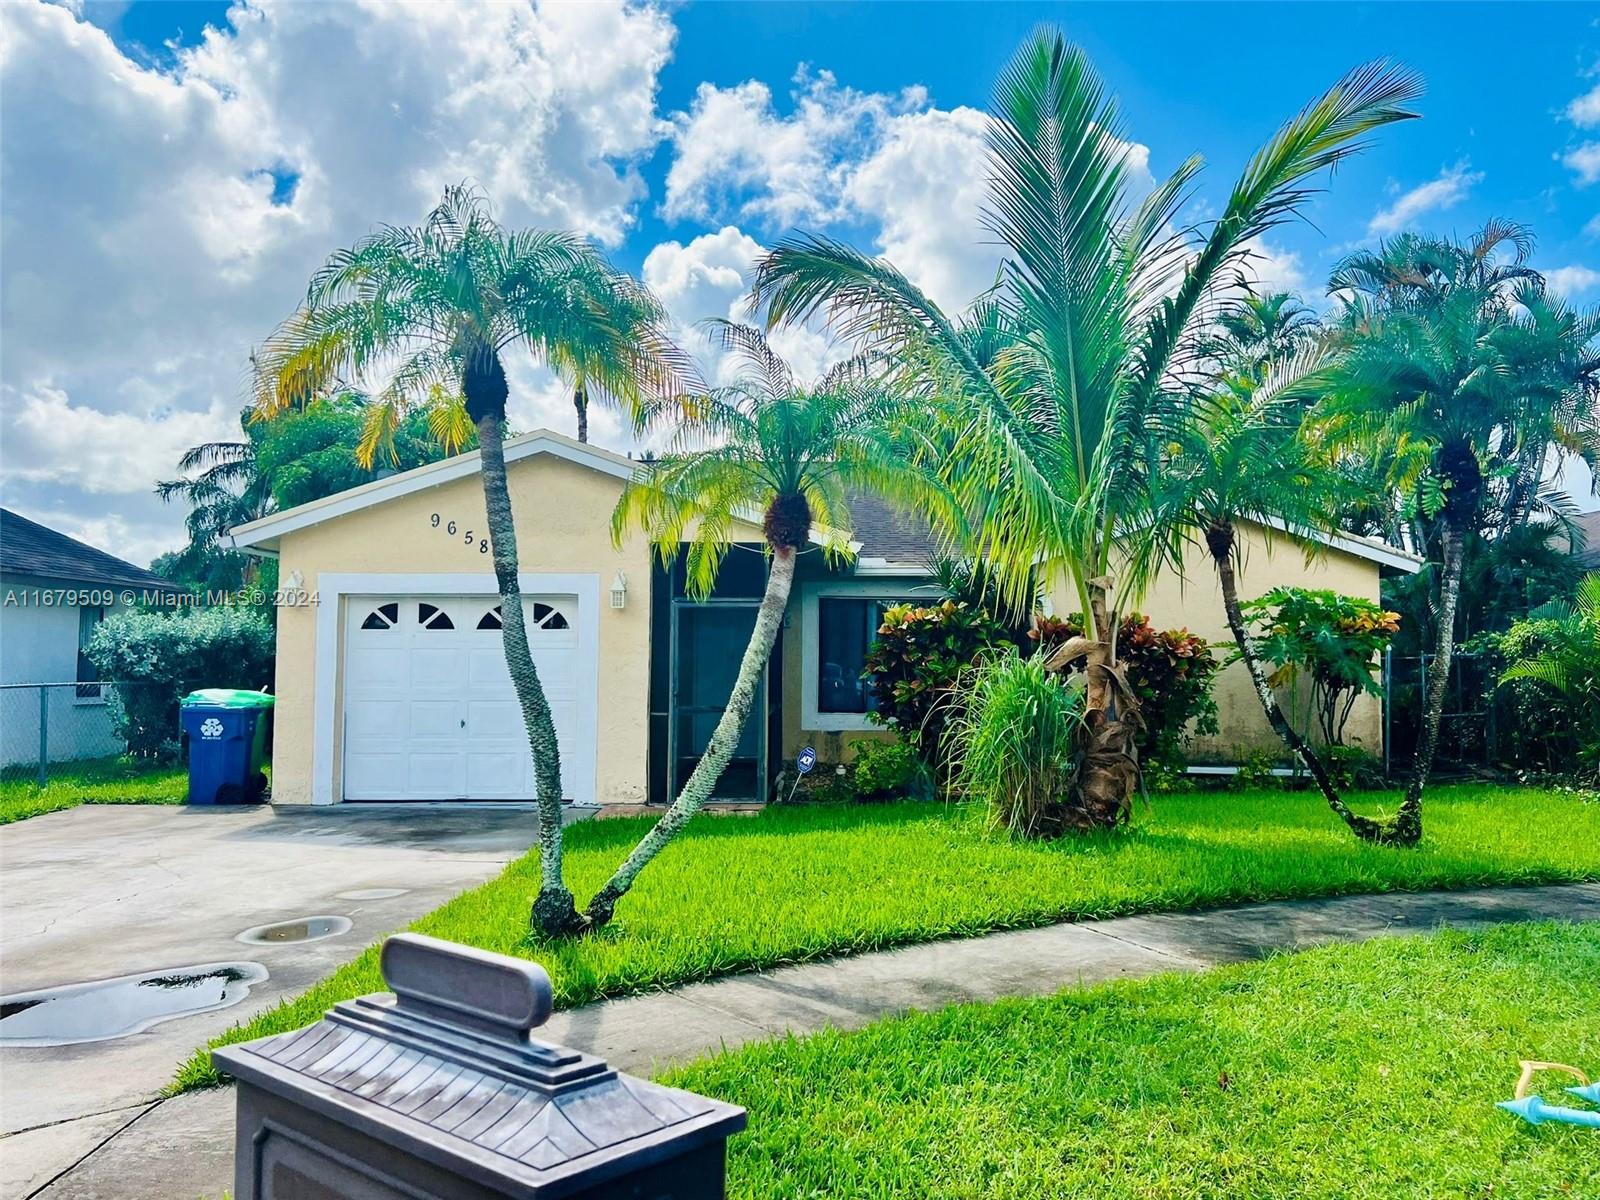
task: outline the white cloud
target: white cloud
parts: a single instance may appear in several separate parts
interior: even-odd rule
[[[659,244],[645,257],[642,279],[656,292],[671,315],[679,344],[693,354],[706,381],[716,386],[730,383],[741,368],[736,359],[714,344],[697,323],[715,317],[756,324],[747,308],[751,267],[765,248],[734,225],[692,239],[688,244],[670,241]],[[849,348],[814,323],[808,326],[784,326],[769,332],[769,342],[799,380],[806,381],[819,377],[828,367],[848,356]]]
[[[187,448],[204,441],[241,439],[237,410],[216,404],[202,411],[154,407],[113,413],[74,403],[59,389],[44,387],[31,394],[4,393],[11,426],[0,476],[9,482],[46,481],[71,484],[85,492],[100,495],[147,494],[156,478],[172,476],[176,460]]]
[[[702,82],[688,111],[673,116],[674,159],[667,175],[663,212],[669,219],[694,218],[706,221],[726,216],[764,220],[777,225],[830,223],[847,215],[841,199],[849,169],[877,141],[882,125],[895,114],[925,106],[926,94],[919,88],[909,88],[895,96],[843,88],[827,70],[813,76],[803,67],[794,79],[793,112],[784,117],[776,113],[770,88],[754,79],[726,89]]]
[[[1578,185],[1584,186],[1600,181],[1600,142],[1587,142],[1564,154],[1561,160],[1564,165],[1576,174]]]
[[[1565,111],[1566,118],[1580,127],[1588,128],[1600,125],[1600,84],[1586,93],[1573,99],[1568,105]]]
[[[1258,295],[1274,292],[1290,292],[1308,300],[1317,299],[1308,293],[1308,278],[1302,265],[1299,253],[1276,247],[1264,238],[1256,238],[1247,243],[1248,257],[1245,262],[1244,273]]]
[[[984,113],[966,106],[947,111],[930,106],[925,90],[913,86],[895,94],[866,93],[842,86],[826,71],[813,76],[803,70],[796,77],[792,112],[779,114],[768,86],[755,80],[725,88],[702,83],[688,112],[673,116],[674,161],[668,173],[663,213],[670,219],[740,219],[764,228],[857,224],[873,230],[875,248],[946,309],[959,310],[993,283],[1001,255],[980,223],[989,180]],[[1132,191],[1139,196],[1153,187],[1147,145],[1124,143]]]
[[[1594,288],[1600,281],[1600,272],[1583,265],[1570,265],[1563,267],[1542,271],[1548,290],[1569,298],[1573,298]]]
[[[25,473],[7,472],[7,502],[96,515],[103,506],[85,494],[103,488],[72,447],[25,422],[47,411],[116,430],[125,450],[122,491],[133,493],[172,471],[177,431],[235,414],[249,351],[293,306],[319,262],[383,222],[417,221],[446,185],[469,177],[485,187],[506,223],[571,228],[616,245],[631,228],[645,189],[636,165],[665,135],[654,106],[657,77],[671,50],[675,30],[660,10],[617,3],[456,5],[314,4],[259,0],[230,10],[231,27],[176,53],[167,70],[147,69],[123,54],[103,31],[62,7],[40,3],[0,4],[0,100],[10,115],[0,153],[6,192],[0,251],[5,267],[3,311],[5,410],[0,422],[10,465],[30,446]],[[156,508],[148,516],[177,540],[181,511]]]
[[[1600,239],[1600,214],[1596,214],[1583,226],[1583,233],[1588,237],[1592,239]]]
[[[851,171],[844,195],[856,212],[873,217],[878,224],[877,249],[946,310],[959,310],[994,282],[1001,254],[981,224],[980,212],[988,194],[989,169],[985,141],[986,115],[963,106],[951,111],[934,109],[899,115],[887,122],[876,150]]]
[[[1448,209],[1465,197],[1473,186],[1483,179],[1483,173],[1470,171],[1468,162],[1463,161],[1441,171],[1437,178],[1399,194],[1393,204],[1374,215],[1368,226],[1369,235],[1387,235],[1397,233],[1412,225],[1417,218],[1429,212]]]

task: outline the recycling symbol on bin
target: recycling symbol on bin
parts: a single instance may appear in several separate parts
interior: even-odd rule
[[[203,738],[208,739],[221,738],[223,731],[223,723],[214,717],[205,719],[200,726],[200,731]]]

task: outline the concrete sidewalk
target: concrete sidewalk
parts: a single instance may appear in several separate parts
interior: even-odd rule
[[[643,1075],[745,1042],[833,1027],[851,1029],[909,1009],[932,1010],[953,1003],[1051,994],[1063,988],[1169,971],[1194,971],[1321,943],[1423,931],[1444,923],[1459,926],[1541,919],[1600,920],[1600,883],[1570,886],[1392,894],[1271,903],[1196,913],[1165,914],[1061,925],[923,945],[740,976],[558,1013],[543,1030],[547,1039],[600,1055],[619,1068]],[[77,1163],[48,1184],[16,1194],[59,1200],[181,1200],[218,1197],[231,1186],[233,1096],[230,1088],[119,1108],[70,1130]],[[0,1141],[0,1156],[25,1149],[14,1142],[54,1136],[48,1127]]]

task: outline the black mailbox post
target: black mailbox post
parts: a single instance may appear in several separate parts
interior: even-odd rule
[[[613,1200],[720,1200],[724,1195],[725,1139],[746,1125],[744,1109],[614,1071],[593,1056],[532,1040],[529,1033],[551,1015],[552,995],[548,974],[536,964],[417,935],[390,937],[382,951],[383,976],[394,992],[340,1003],[311,1027],[218,1050],[215,1056],[238,1081],[235,1200],[476,1200],[508,1197]]]

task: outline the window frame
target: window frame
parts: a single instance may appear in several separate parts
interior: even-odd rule
[[[870,713],[839,713],[818,711],[818,675],[820,664],[820,602],[824,599],[849,599],[899,603],[927,604],[934,598],[928,577],[919,574],[877,579],[857,579],[822,582],[802,587],[800,603],[801,635],[801,730],[806,731],[833,732],[860,732],[883,728],[870,720]]]

